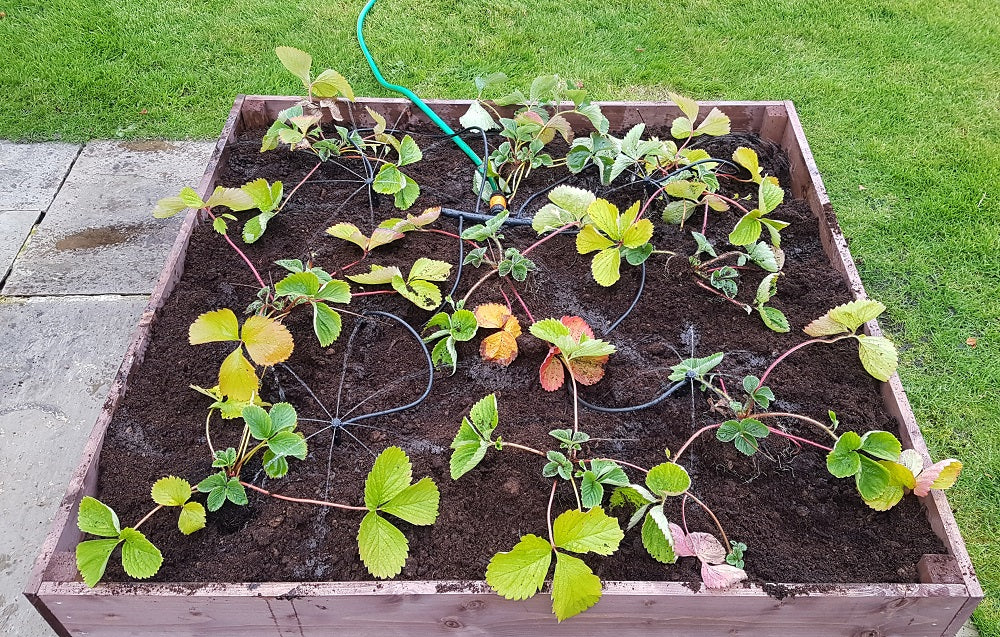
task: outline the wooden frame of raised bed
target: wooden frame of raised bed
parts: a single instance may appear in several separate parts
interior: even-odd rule
[[[956,634],[983,596],[945,494],[936,490],[922,500],[930,523],[949,554],[924,556],[918,565],[921,584],[872,584],[786,585],[792,594],[779,601],[756,586],[719,592],[675,582],[605,581],[602,602],[582,615],[559,625],[551,615],[548,594],[523,602],[509,602],[493,594],[484,581],[418,581],[286,583],[105,583],[86,588],[76,572],[74,550],[82,535],[74,522],[81,497],[95,494],[98,476],[97,463],[106,431],[133,371],[144,355],[158,311],[180,278],[192,229],[201,221],[193,211],[185,220],[130,345],[28,581],[25,594],[59,635],[201,635],[282,636],[375,635],[588,635],[612,631],[617,635],[723,635],[943,636]],[[806,200],[819,220],[824,250],[859,299],[866,294],[825,191],[792,103],[787,102],[708,102],[731,117],[733,131],[754,132],[780,145],[789,156],[793,195]],[[296,103],[297,97],[238,96],[199,187],[204,197],[212,190],[231,143],[241,130],[269,126],[279,111]],[[614,129],[623,129],[641,121],[652,127],[670,122],[681,113],[674,105],[646,102],[601,104]],[[925,444],[897,375],[881,387],[887,410],[898,420],[901,441],[926,455]],[[358,105],[370,104],[402,127],[427,119],[405,99],[366,99]],[[435,110],[454,124],[467,107],[468,101],[430,102]],[[880,333],[874,320],[865,327],[868,334]]]

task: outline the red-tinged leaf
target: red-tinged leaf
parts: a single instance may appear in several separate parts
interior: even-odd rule
[[[501,330],[490,335],[482,340],[480,347],[480,351],[481,357],[485,360],[495,362],[504,367],[508,366],[516,359],[518,352],[518,348],[515,337],[505,330]]]
[[[680,526],[674,523],[669,523],[669,527],[673,538],[674,546],[674,554],[678,557],[692,557],[696,556],[694,549],[688,539],[688,535],[683,530]]]
[[[946,489],[954,484],[962,468],[962,463],[954,459],[946,459],[924,468],[916,479],[913,493],[918,496],[927,496],[931,489]]]
[[[582,334],[586,334],[591,339],[595,338],[593,330],[584,319],[578,316],[563,316],[560,321],[570,329],[571,336],[575,341],[579,342]]]
[[[480,327],[492,329],[499,329],[504,327],[508,319],[511,318],[511,312],[509,308],[504,305],[497,303],[487,303],[478,305],[474,310],[474,314]]]
[[[598,357],[584,357],[573,359],[570,363],[574,377],[578,383],[589,386],[595,384],[603,378],[605,372],[604,367],[609,357],[607,355]]]
[[[703,562],[701,568],[701,573],[702,579],[706,586],[711,589],[725,589],[747,579],[747,575],[744,570],[728,564],[711,564]]]
[[[694,532],[689,534],[688,541],[695,554],[703,563],[714,564],[720,564],[724,562],[727,552],[718,539],[709,533]]]
[[[549,352],[542,364],[539,371],[539,376],[542,387],[547,391],[554,391],[560,388],[564,382],[564,371],[562,363],[557,353],[559,351],[555,348],[550,348]]]

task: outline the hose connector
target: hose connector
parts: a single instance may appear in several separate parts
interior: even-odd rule
[[[489,198],[490,214],[494,216],[501,213],[507,209],[507,199],[502,193],[495,193]]]

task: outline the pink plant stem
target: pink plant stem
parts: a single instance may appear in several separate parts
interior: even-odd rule
[[[502,447],[509,447],[517,449],[543,457],[547,457],[545,453],[541,451],[533,448],[504,440],[502,442]]]
[[[426,228],[421,230],[421,231],[439,234],[464,241],[475,248],[482,247],[474,241],[466,239],[463,239],[460,235],[440,229]]]
[[[730,545],[729,540],[720,522],[716,516],[708,506],[698,498],[689,492],[686,492],[685,496],[688,496],[698,504],[706,511],[715,523],[723,539],[723,543],[728,553]]]
[[[305,176],[292,190],[285,198],[285,200],[279,207],[277,212],[281,212],[285,206],[295,193],[316,171],[322,164],[322,162],[318,162]]]
[[[771,364],[765,371],[761,377],[755,391],[764,386],[764,382],[777,365],[787,357],[798,350],[803,348],[811,344],[822,342],[827,342],[819,338],[814,338],[803,342],[791,348],[774,360]]]
[[[351,294],[352,297],[371,296],[377,295],[392,294],[396,294],[395,290],[377,290],[379,291],[374,291],[356,292]]]
[[[723,394],[725,394],[727,398],[728,396],[728,391],[726,387],[724,379],[720,376],[719,379],[720,384]]]
[[[246,482],[240,480],[240,484],[245,487],[271,497],[282,500],[298,503],[316,505],[355,511],[367,511],[368,509],[362,506],[354,506],[318,500],[295,498],[276,494]]]
[[[366,259],[367,253],[359,259],[337,269],[342,273],[353,267],[357,265]]]
[[[709,215],[709,205],[706,203],[704,207],[703,223],[701,233],[702,235],[706,234]]]
[[[735,200],[723,195],[717,193],[713,193],[713,195],[733,205],[745,213],[749,213],[749,210]]]
[[[232,240],[227,234],[221,235],[230,246],[244,261],[249,267],[261,288],[269,288],[268,284],[265,284],[261,276],[253,264],[247,256]],[[214,221],[216,218],[209,208],[202,209],[208,214],[210,218]]]
[[[781,437],[784,437],[795,442],[807,444],[824,450],[830,453],[833,449],[824,445],[811,441],[807,439],[792,435],[777,429],[768,426],[767,429],[772,433]]]
[[[672,460],[674,463],[678,463],[678,459],[694,440],[698,438],[702,434],[708,431],[721,427],[721,423],[716,423],[718,424],[709,425],[702,428],[695,432],[681,447],[674,455]]]
[[[535,323],[533,316],[522,297],[517,290],[515,285],[511,281],[511,287],[515,297],[518,301],[531,323]],[[501,290],[502,292],[502,285]],[[508,303],[509,306],[509,300]]]
[[[577,221],[572,223],[567,224],[559,228],[553,232],[538,240],[524,250],[520,253],[525,256],[533,250],[547,241],[566,230],[577,225]]]
[[[513,312],[513,308],[510,299],[504,290],[502,285],[500,291],[502,295],[505,300],[506,305],[509,311]]]
[[[647,210],[651,204],[665,189],[665,185],[658,188],[647,200],[644,204],[636,218],[637,220],[643,218]]]

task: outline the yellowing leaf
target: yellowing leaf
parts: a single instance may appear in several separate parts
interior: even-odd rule
[[[288,359],[292,352],[294,344],[292,336],[287,328],[273,319],[263,316],[255,315],[248,318],[243,325],[241,339],[246,346],[251,358],[258,364],[264,366],[274,365]]]
[[[914,493],[919,496],[925,496],[929,494],[930,489],[946,489],[951,487],[957,479],[963,466],[960,461],[953,459],[946,459],[925,468],[917,477],[915,482]]]
[[[515,316],[511,316],[504,325],[502,329],[511,336],[516,339],[518,337],[522,334],[522,330],[519,321]]]
[[[494,591],[507,599],[520,600],[530,598],[540,590],[550,567],[553,550],[548,541],[532,534],[523,535],[511,551],[496,553],[490,561],[486,571],[486,581]]]
[[[540,367],[539,374],[540,382],[544,390],[549,391],[554,391],[560,388],[564,382],[564,368],[555,348],[551,348],[548,354]]]
[[[368,240],[366,250],[370,250],[403,238],[404,234],[388,228],[376,228]]]
[[[552,586],[552,608],[559,622],[578,614],[591,607],[599,601],[602,593],[601,581],[581,559],[564,553],[556,552],[556,564]]]
[[[518,352],[517,339],[505,330],[501,330],[484,338],[480,346],[480,351],[481,357],[485,360],[497,363],[504,367],[508,366],[516,359]]]
[[[587,207],[587,214],[591,222],[602,232],[610,238],[617,240],[620,236],[618,225],[619,210],[615,205],[603,199],[597,199]]]
[[[640,219],[628,227],[622,235],[622,244],[628,248],[637,248],[645,244],[652,238],[653,230],[652,222],[648,219]]]
[[[590,225],[585,225],[577,235],[576,240],[576,247],[579,254],[584,254],[609,248],[615,244],[612,241],[600,234],[594,226]]]
[[[880,336],[878,337],[859,335],[859,356],[863,366],[867,372],[878,380],[887,381],[895,372],[898,365],[898,356],[896,348],[889,339]]]
[[[876,318],[884,312],[886,308],[881,302],[868,299],[860,299],[843,304],[831,309],[827,314],[832,320],[844,326],[847,331],[854,332],[865,323]]]
[[[218,383],[220,391],[227,397],[240,401],[249,401],[258,390],[259,382],[252,364],[243,356],[242,347],[237,347],[223,362],[220,368]]]
[[[696,127],[695,134],[703,134],[713,136],[719,136],[728,134],[731,130],[729,117],[724,114],[717,108],[713,108],[702,122]]]
[[[512,315],[510,310],[507,306],[497,303],[479,304],[474,310],[478,325],[483,328],[496,329],[501,329]]]
[[[553,524],[553,536],[557,547],[577,553],[593,553],[606,556],[614,553],[624,536],[617,519],[609,516],[598,506],[585,512],[574,509],[568,510],[558,516]]]
[[[598,284],[605,287],[611,286],[619,280],[620,274],[621,255],[617,247],[610,247],[600,251],[592,260],[591,268],[593,277]]]
[[[201,314],[189,327],[189,343],[193,345],[223,341],[240,341],[238,319],[232,310],[225,308]]]
[[[205,527],[206,521],[206,512],[204,506],[199,502],[187,502],[182,508],[178,521],[178,528],[184,535],[189,535]]]
[[[367,251],[368,247],[368,238],[353,224],[342,222],[330,227],[326,229],[326,233],[334,237],[350,242]]]
[[[310,84],[310,70],[312,62],[312,58],[308,53],[292,47],[280,46],[275,49],[276,54],[283,66],[302,81],[304,87],[308,88]]]
[[[312,82],[311,89],[314,95],[323,98],[328,98],[342,95],[353,102],[354,94],[352,87],[343,75],[331,69],[326,69]]]
[[[700,108],[697,102],[690,98],[672,92],[668,92],[669,99],[675,103],[689,120],[695,120],[699,112]]]
[[[370,268],[370,272],[356,275],[348,275],[345,277],[354,282],[364,285],[375,285],[390,284],[395,277],[403,278],[400,271],[396,266],[388,267],[373,265]]]
[[[739,147],[733,152],[732,157],[734,161],[749,171],[752,179],[756,183],[760,183],[762,179],[761,170],[757,153],[753,149],[746,147]]]
[[[449,277],[452,266],[447,262],[421,257],[416,260],[410,270],[408,277],[409,282],[418,279],[428,281],[445,281]]]
[[[151,497],[155,503],[164,506],[182,506],[190,499],[191,493],[191,486],[187,481],[175,476],[162,477],[154,483],[151,489]]]

